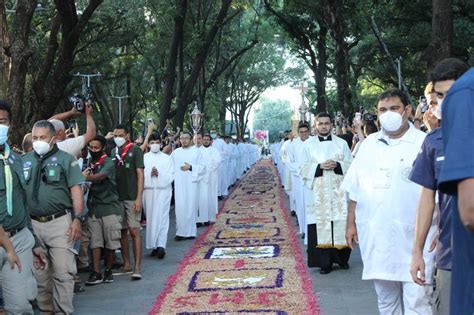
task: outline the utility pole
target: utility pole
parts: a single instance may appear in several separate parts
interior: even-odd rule
[[[119,105],[119,124],[123,123],[122,122],[122,99],[129,98],[129,96],[127,95],[123,96],[112,96],[112,98],[114,98],[118,99]]]

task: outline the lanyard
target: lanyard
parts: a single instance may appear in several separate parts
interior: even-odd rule
[[[124,161],[123,161],[126,155],[130,149],[133,146],[133,142],[129,142],[125,147],[121,155],[118,154],[119,149],[120,148],[116,147],[116,152],[115,157],[116,155],[117,164],[122,166],[124,165]]]

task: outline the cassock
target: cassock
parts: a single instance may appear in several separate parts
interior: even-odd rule
[[[318,136],[313,137],[304,142],[300,173],[305,187],[306,215],[308,246],[308,267],[319,267],[323,269],[331,268],[333,263],[337,263],[342,266],[346,266],[350,256],[350,248],[346,245],[345,233],[347,214],[347,202],[346,193],[340,187],[344,176],[352,161],[352,156],[349,148],[344,140],[331,134],[325,138]],[[334,170],[322,170],[320,164],[330,159],[338,163]]]
[[[306,219],[304,195],[304,188],[302,179],[299,173],[299,170],[301,166],[303,150],[304,146],[303,147],[304,142],[298,137],[291,142],[287,149],[288,160],[287,163],[287,167],[291,174],[292,186],[292,194],[294,199],[295,209],[298,221],[300,235],[306,233]],[[308,141],[309,139],[305,140]]]
[[[211,146],[207,147],[207,148],[203,145],[199,148],[201,155],[202,163],[205,168],[205,173],[200,181],[198,185],[198,212],[196,222],[200,223],[211,222],[216,222],[216,215],[218,211],[218,187],[219,177],[218,170],[221,163],[221,155],[217,149]]]
[[[143,207],[147,217],[146,240],[146,249],[155,249],[158,247],[166,248],[167,237],[169,226],[169,217],[170,205],[172,194],[172,183],[174,179],[174,165],[171,156],[161,152],[154,153],[151,152],[144,154],[144,180]],[[150,176],[154,166],[158,172],[158,176]]]
[[[175,203],[176,225],[176,235],[183,237],[195,237],[197,232],[196,227],[196,221],[198,206],[197,198],[198,184],[205,172],[205,167],[201,164],[202,160],[200,156],[200,152],[197,147],[191,146],[193,147],[181,148],[174,150],[171,156],[173,160],[175,173],[174,193]],[[192,166],[192,170],[186,171],[182,171],[180,167],[187,163]]]

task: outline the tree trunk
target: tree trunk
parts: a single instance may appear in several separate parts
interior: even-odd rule
[[[159,130],[161,134],[166,126],[166,120],[168,119],[171,108],[171,103],[174,96],[174,87],[176,76],[176,67],[179,45],[183,42],[184,32],[184,23],[186,16],[188,4],[188,0],[179,0],[178,13],[175,19],[174,30],[165,73],[164,78],[164,92],[163,99],[160,106],[160,113]]]
[[[25,87],[25,83],[27,72],[28,61],[32,54],[29,45],[29,38],[31,27],[31,22],[34,11],[37,5],[37,1],[19,0],[17,2],[15,15],[13,21],[11,36],[11,46],[9,52],[11,59],[10,79],[8,89],[8,98],[12,106],[13,118],[13,126],[10,141],[14,144],[21,144],[23,136],[29,128],[29,122],[24,120],[28,113],[25,110],[24,102]]]
[[[9,37],[8,28],[7,17],[5,9],[5,0],[0,0],[0,99],[4,100],[8,98],[8,83],[9,79],[10,57],[6,53],[10,46],[10,41]]]
[[[192,65],[191,72],[184,85],[182,97],[177,100],[177,107],[175,120],[176,126],[183,127],[184,118],[188,105],[192,100],[193,93],[197,80],[216,35],[219,30],[222,26],[225,19],[228,13],[232,0],[221,0],[221,7],[219,12],[203,43],[200,47]]]
[[[452,0],[432,0],[433,11],[432,18],[432,35],[431,42],[427,50],[428,68],[433,68],[440,61],[451,56],[453,40],[453,13]]]
[[[345,41],[345,33],[346,31],[343,18],[343,0],[326,0],[323,1],[325,14],[325,18],[329,27],[336,46],[335,61],[335,69],[337,88],[337,106],[343,113],[346,116],[353,111],[351,101],[351,92],[349,88],[348,78],[349,64],[349,57],[347,44]]]
[[[327,110],[326,88],[327,66],[327,55],[326,48],[327,28],[322,21],[318,21],[319,27],[317,47],[318,61],[318,65],[314,72],[313,70],[315,81],[316,86],[317,108],[317,112],[326,112]]]

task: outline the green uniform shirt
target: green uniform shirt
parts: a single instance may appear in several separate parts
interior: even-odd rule
[[[28,220],[29,216],[26,206],[26,201],[25,182],[23,174],[22,163],[21,157],[12,151],[8,160],[12,174],[13,182],[13,205],[12,216],[8,216],[7,209],[6,184],[5,181],[5,167],[3,161],[0,160],[0,223],[6,231],[17,229],[21,229],[29,224]]]
[[[104,173],[108,176],[104,180],[91,182],[88,198],[88,207],[90,216],[95,215],[96,218],[100,218],[106,216],[114,214],[119,215],[123,215],[123,209],[119,200],[119,196],[117,191],[115,177],[115,166],[113,160],[108,156],[103,162],[94,169],[94,174]]]
[[[129,200],[136,200],[137,196],[138,186],[138,179],[136,170],[139,168],[144,168],[143,152],[137,145],[133,145],[128,151],[126,155],[123,159],[123,163],[119,163],[117,153],[120,158],[123,150],[119,147],[118,154],[115,148],[111,153],[115,159],[116,170],[117,188],[119,195],[120,201]]]
[[[64,210],[72,210],[72,200],[70,190],[73,187],[85,181],[77,161],[75,157],[59,149],[55,146],[41,159],[34,151],[24,155],[23,160],[23,168],[25,176],[28,208],[31,215],[38,216],[54,214]]]

